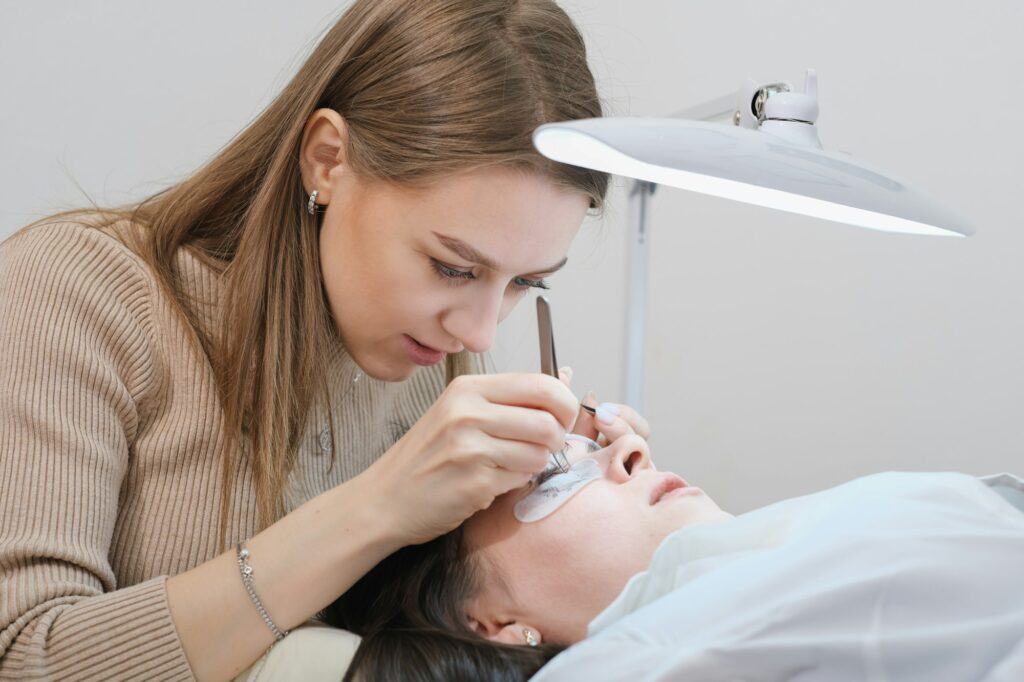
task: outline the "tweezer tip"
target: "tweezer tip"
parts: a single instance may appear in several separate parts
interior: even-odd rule
[[[551,453],[551,457],[555,470],[562,474],[567,473],[570,469],[569,463],[563,451],[559,451],[557,452]]]

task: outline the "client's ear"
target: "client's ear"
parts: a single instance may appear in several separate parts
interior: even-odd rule
[[[540,630],[534,626],[516,621],[509,622],[487,621],[480,621],[468,614],[469,624],[481,636],[492,641],[514,645],[535,645],[541,643],[543,637]]]

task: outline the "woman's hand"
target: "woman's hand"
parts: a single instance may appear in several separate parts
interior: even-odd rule
[[[547,465],[550,453],[562,448],[566,431],[572,426],[580,405],[565,383],[540,373],[465,375],[452,381],[434,404],[407,433],[376,462],[352,482],[367,494],[367,504],[375,506],[389,540],[397,547],[425,542],[457,527],[472,514],[489,506],[498,495],[522,486]]]
[[[612,442],[624,435],[631,434],[636,434],[647,440],[650,435],[650,426],[646,419],[629,406],[615,403],[599,403],[591,392],[580,403],[597,409],[597,415],[592,415],[585,410],[581,410],[573,431],[604,444]]]

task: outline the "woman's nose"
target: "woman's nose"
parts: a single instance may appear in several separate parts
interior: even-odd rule
[[[446,332],[456,339],[469,351],[475,353],[482,353],[488,350],[494,342],[501,306],[501,300],[493,301],[489,299],[485,301],[478,301],[449,310],[442,320],[442,326]]]
[[[636,475],[639,471],[653,468],[648,443],[641,437],[634,434],[629,434],[616,439],[610,446],[610,460],[606,476],[609,480],[619,483],[624,483]]]

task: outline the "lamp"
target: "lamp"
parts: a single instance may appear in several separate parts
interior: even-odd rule
[[[720,97],[667,118],[593,118],[541,125],[533,133],[533,143],[539,152],[552,160],[637,179],[629,194],[630,243],[628,252],[625,384],[627,404],[641,406],[646,305],[648,202],[657,185],[662,184],[747,203],[878,230],[936,236],[968,236],[974,232],[961,218],[936,204],[932,199],[881,171],[843,154],[823,150],[814,125],[818,114],[816,73],[808,69],[803,93],[793,92],[790,84],[783,82],[760,86],[748,79],[735,96]],[[732,126],[707,121],[732,112]]]

